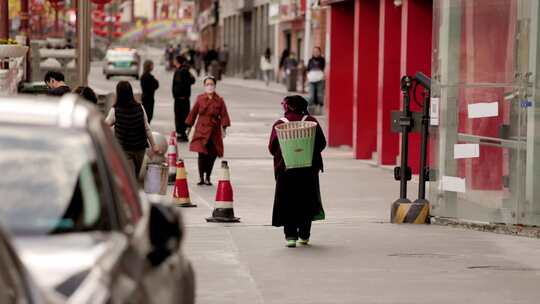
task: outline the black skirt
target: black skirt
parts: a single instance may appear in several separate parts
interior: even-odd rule
[[[314,220],[323,210],[321,199],[319,181],[318,170],[311,168],[306,168],[290,169],[276,174],[276,185],[272,221],[272,226],[282,226],[286,224],[299,224]]]

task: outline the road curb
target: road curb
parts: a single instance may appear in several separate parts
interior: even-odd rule
[[[453,227],[464,228],[477,231],[519,236],[533,238],[540,238],[540,227],[532,226],[514,225],[498,224],[479,222],[471,222],[454,219],[450,218],[436,217],[431,217],[431,223],[436,225]]]

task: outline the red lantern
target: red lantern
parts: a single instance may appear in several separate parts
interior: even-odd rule
[[[63,0],[48,0],[52,8],[53,8],[58,11],[63,9],[65,6],[65,1]]]
[[[91,0],[92,3],[99,5],[103,5],[107,4],[111,2],[111,0]]]

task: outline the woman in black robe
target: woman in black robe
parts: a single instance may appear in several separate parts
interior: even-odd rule
[[[308,102],[302,97],[297,95],[286,97],[282,104],[285,112],[283,118],[275,122],[272,128],[269,145],[269,150],[274,158],[274,169],[276,184],[272,221],[272,225],[277,227],[284,226],[284,232],[288,247],[296,247],[296,242],[307,246],[309,240],[312,220],[325,219],[321,199],[318,174],[323,171],[322,152],[326,146],[326,140],[322,129],[315,118],[309,115],[307,111]],[[312,166],[304,168],[286,169],[275,129],[277,125],[290,121],[301,121],[301,120],[317,122],[314,152]]]
[[[140,83],[142,91],[142,103],[148,118],[149,123],[152,121],[154,109],[155,99],[155,92],[159,87],[159,83],[155,77],[151,73],[153,69],[154,65],[151,60],[146,60],[143,65],[143,73],[140,80]]]

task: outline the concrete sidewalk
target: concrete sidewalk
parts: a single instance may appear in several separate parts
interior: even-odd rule
[[[298,91],[294,92],[288,92],[284,84],[278,83],[272,80],[267,87],[264,81],[257,79],[246,79],[231,77],[223,77],[221,83],[225,85],[246,88],[256,90],[262,90],[275,93],[282,94],[298,94],[302,95],[307,96],[307,85],[306,88],[306,92],[302,92]],[[297,87],[300,88],[300,86]]]
[[[272,160],[267,150],[267,142],[273,122],[282,116],[281,101],[285,94],[249,87],[250,83],[234,85],[223,82],[217,89],[227,103],[233,124],[225,141],[225,158],[229,161],[235,198],[235,214],[242,219],[239,224],[211,224],[204,221],[212,212],[216,187],[198,187],[196,154],[188,151],[187,145],[181,144],[180,156],[185,159],[192,199],[199,207],[182,210],[186,226],[186,238],[182,246],[194,265],[197,279],[197,304],[244,304],[265,303],[274,304],[444,303],[538,303],[540,298],[540,241],[535,239],[487,233],[433,225],[394,225],[388,223],[391,203],[398,197],[399,185],[393,178],[393,173],[370,163],[353,160],[350,149],[328,149],[324,152],[325,172],[321,174],[321,189],[327,219],[313,224],[311,246],[291,249],[286,248],[282,229],[270,226],[274,191]],[[155,71],[162,85],[158,93],[153,128],[167,135],[173,128],[172,101],[170,97],[170,73]],[[194,88],[194,95],[203,90],[198,83]],[[219,172],[217,163],[213,179],[215,184]],[[416,188],[413,184],[409,197],[415,197]]]

